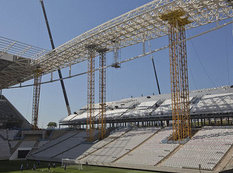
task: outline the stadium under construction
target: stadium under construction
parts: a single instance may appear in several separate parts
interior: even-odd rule
[[[32,120],[30,124],[1,93],[0,98],[0,160],[18,160],[22,159],[55,162],[61,162],[67,164],[84,164],[107,167],[111,167],[166,172],[233,172],[233,86],[229,86],[189,91],[187,45],[187,41],[213,31],[217,30],[233,23],[233,0],[155,0],[94,28],[55,48],[47,17],[43,0],[40,0],[52,47],[51,51],[46,50],[0,36],[0,89],[28,87],[33,87]],[[121,100],[111,101],[106,100],[107,89],[106,74],[108,68],[120,68],[121,64],[156,53],[167,48],[169,49],[170,75],[170,81],[171,93],[127,98]],[[60,81],[67,109],[67,115],[59,121],[59,129],[39,129],[38,125],[41,85],[47,84]],[[72,114],[63,80],[79,76],[87,73],[87,105]],[[124,48],[142,44],[141,54],[127,59],[119,60],[119,51]],[[87,61],[87,71],[81,74],[70,75],[66,77],[62,76],[61,69],[66,68],[71,69],[72,65]],[[169,45],[154,49],[147,48],[151,40],[155,40],[167,36]],[[186,30],[200,27],[206,25],[210,25],[209,29],[186,38]],[[99,75],[99,102],[95,103],[95,75],[98,71]],[[112,52],[114,61],[111,65],[106,65],[107,53]],[[41,81],[42,76],[51,74],[51,80]],[[57,70],[60,78],[54,79],[52,74]],[[154,68],[159,94],[160,92],[156,69]],[[33,79],[34,83],[27,85],[23,82]],[[99,60],[99,67],[95,68],[97,56]]]

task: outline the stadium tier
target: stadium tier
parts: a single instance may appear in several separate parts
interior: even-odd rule
[[[7,128],[11,129],[14,128],[26,129],[31,128],[31,127],[30,123],[26,120],[16,108],[2,95],[0,95],[0,129]]]
[[[29,64],[32,62],[31,57],[29,58],[20,57],[22,56],[14,51],[20,51],[18,50],[23,49],[22,44],[21,46],[17,43],[12,40],[7,39],[0,36],[1,48],[7,45],[9,46],[8,49],[0,51],[0,78],[1,82],[0,83],[0,88],[6,88],[12,85],[14,85],[26,80],[31,79],[28,77],[32,74],[35,67]],[[10,47],[14,49],[9,50]],[[8,52],[10,53],[6,53],[6,51]],[[23,54],[23,53],[24,52],[20,53]]]
[[[233,122],[233,87],[226,86],[218,88],[193,91],[190,94],[190,109],[192,122],[193,136],[191,139],[187,139],[181,143],[175,142],[171,140],[172,133],[171,120],[171,100],[169,94],[159,95],[154,95],[136,98],[129,98],[117,101],[107,102],[107,137],[99,141],[99,133],[98,129],[94,129],[94,141],[88,141],[88,134],[85,129],[85,124],[81,124],[84,120],[86,124],[86,107],[82,108],[71,115],[60,121],[61,125],[69,125],[68,129],[50,130],[39,130],[35,131],[29,130],[10,130],[4,129],[0,130],[0,160],[8,159],[12,160],[19,159],[39,160],[53,162],[61,162],[64,160],[70,160],[79,164],[84,164],[113,167],[118,167],[168,172],[196,172],[200,170],[210,172],[217,172],[233,166],[233,127],[231,126]],[[98,123],[98,102],[95,106],[95,118]],[[144,123],[151,120],[160,123]],[[8,102],[3,96],[3,102]],[[117,125],[111,126],[114,121]],[[199,120],[204,122],[200,125]],[[135,119],[134,122],[127,121]],[[135,123],[140,120],[142,123]],[[76,127],[80,122],[81,125]]]
[[[77,163],[105,166],[110,166],[130,168],[138,168],[152,170],[158,170],[168,172],[176,172],[183,171],[192,172],[192,170],[206,170],[211,171],[216,170],[218,165],[221,167],[229,162],[232,157],[233,143],[233,128],[229,126],[224,126],[214,127],[208,126],[210,127],[204,127],[195,134],[187,143],[181,144],[174,143],[168,140],[171,136],[172,132],[172,128],[134,128],[129,130],[125,130],[123,134],[118,132],[114,139],[111,135],[103,141],[98,142],[76,159]]]
[[[3,139],[0,137],[0,154],[1,152],[0,156],[0,160],[5,160],[9,159],[10,155],[10,149],[8,143],[8,141]]]
[[[56,161],[61,162],[63,157],[64,158],[75,159],[91,146],[92,144],[86,142],[86,131],[81,130],[79,131],[73,130],[75,131],[69,131],[60,137],[58,138],[45,143],[42,147],[39,147],[39,149],[35,151],[30,153],[27,158],[30,159],[42,160],[49,161]],[[95,133],[96,134],[97,130]]]
[[[232,163],[233,155],[233,126],[206,126],[195,130],[197,131],[192,138],[181,144],[171,141],[172,129],[171,127],[125,127],[117,128],[110,133],[109,136],[102,140],[96,140],[92,142],[88,142],[87,133],[83,130],[63,130],[63,132],[54,139],[54,135],[49,135],[43,140],[39,138],[36,140],[31,140],[34,138],[26,137],[23,139],[17,140],[16,136],[17,136],[18,132],[12,131],[0,130],[0,149],[1,151],[0,160],[10,159],[11,160],[25,158],[25,156],[30,160],[37,160],[53,162],[62,162],[62,160],[74,160],[78,164],[84,164],[113,167],[120,167],[124,168],[150,170],[166,172],[197,172],[201,170],[205,171],[214,172],[225,169],[228,165]],[[9,139],[8,132],[16,135],[12,138],[13,134]],[[51,133],[57,133],[57,129]],[[98,131],[95,131],[95,135],[98,135]]]
[[[180,145],[176,144],[163,143],[163,140],[166,139],[171,136],[172,132],[172,130],[170,129],[161,129],[154,135],[149,139],[142,145],[141,145],[136,149],[132,151],[126,155],[122,158],[116,161],[118,162],[115,163],[119,163],[123,164],[125,163],[130,164],[145,165],[149,165],[153,166],[157,164],[166,157],[175,149]]]
[[[170,94],[164,94],[162,95],[154,95],[142,97],[124,99],[119,101],[111,102],[107,102],[106,119],[107,124],[110,126],[115,123],[136,122],[153,121],[157,121],[160,125],[162,121],[166,121],[167,124],[172,119],[171,112],[172,114]],[[224,87],[209,89],[199,90],[190,92],[190,106],[191,120],[196,121],[208,119],[210,124],[211,118],[220,118],[218,117],[227,118],[232,117],[233,109],[233,88],[229,86]],[[60,120],[60,125],[85,125],[87,115],[86,108],[84,107],[73,114]],[[95,123],[98,123],[99,105],[95,103],[95,112],[94,117]]]
[[[0,156],[0,160],[8,160],[10,157],[12,153],[13,148],[17,145],[19,141],[15,141],[14,139],[16,135],[17,135],[19,131],[17,130],[12,130],[0,129],[0,154],[1,152]]]
[[[115,140],[111,141],[111,143],[100,148],[91,154],[86,156],[86,157],[81,159],[80,161],[84,163],[88,162],[90,164],[97,164],[110,163],[122,157],[136,147],[152,136],[153,134],[157,132],[158,128],[137,128],[129,131],[120,137]]]
[[[188,168],[194,168],[199,169],[200,165],[202,169],[210,170],[214,170],[213,169],[217,164],[224,156],[228,150],[232,147],[233,143],[233,128],[231,127],[206,127],[196,133],[194,137],[189,141],[173,155],[165,161],[162,165],[165,166],[173,167]]]

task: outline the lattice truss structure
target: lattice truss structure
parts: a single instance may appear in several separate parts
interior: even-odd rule
[[[103,139],[105,137],[106,133],[106,68],[104,68],[106,65],[106,53],[108,49],[104,48],[101,48],[97,50],[99,54],[99,68],[100,66],[99,75],[99,119],[99,123],[100,139]]]
[[[224,0],[155,0],[136,9],[111,20],[79,36],[56,48],[55,50],[49,51],[11,40],[0,37],[0,49],[1,53],[8,53],[16,56],[14,65],[8,68],[3,68],[0,74],[0,88],[7,88],[7,87],[33,78],[35,67],[40,66],[43,74],[47,74],[57,70],[59,68],[64,68],[77,63],[87,60],[89,56],[87,46],[94,44],[102,47],[109,48],[108,52],[115,50],[116,42],[118,43],[118,49],[119,49],[146,41],[146,40],[155,39],[169,34],[168,28],[168,22],[162,20],[160,16],[170,11],[181,9],[183,10],[192,23],[185,26],[186,30],[200,26],[224,20],[233,17],[231,2]],[[219,24],[224,26],[224,21]]]
[[[6,88],[13,85],[20,83],[33,78],[34,72],[36,68],[35,67],[32,62],[36,58],[40,57],[49,52],[48,50],[43,49],[33,46],[26,44],[13,40],[2,37],[0,37],[0,89]]]
[[[95,109],[94,105],[95,101],[95,73],[94,68],[95,70],[95,64],[96,46],[94,45],[91,45],[87,46],[87,47],[89,55],[88,62],[88,81],[87,88],[87,110],[86,129],[89,137],[89,141],[93,141],[93,136],[94,138],[93,132],[94,126],[93,121],[94,123],[94,115]]]
[[[38,129],[38,121],[39,107],[40,93],[41,87],[40,82],[41,84],[42,75],[41,77],[41,72],[39,68],[38,67],[34,73],[34,79],[33,94],[33,98],[32,115],[32,121],[33,129]]]
[[[119,49],[125,47],[140,43],[144,41],[161,37],[169,34],[168,29],[168,23],[160,19],[160,16],[165,13],[179,9],[183,10],[192,23],[185,26],[186,30],[233,17],[232,8],[226,0],[156,0],[109,21],[79,36],[60,46],[50,53],[38,58],[35,63],[40,65],[44,72],[47,73],[55,70],[59,67],[67,67],[72,64],[78,63],[88,59],[88,51],[85,46],[93,44],[108,48],[112,52],[117,41]]]
[[[169,27],[169,45],[170,67],[171,89],[172,110],[173,128],[173,140],[182,140],[188,137],[191,137],[190,114],[189,96],[188,73],[186,41],[185,25],[191,23],[187,17],[183,17],[185,14],[184,10],[178,10],[172,11],[162,15],[161,17],[164,21],[168,21]]]

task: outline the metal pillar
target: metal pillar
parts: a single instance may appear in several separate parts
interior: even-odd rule
[[[169,45],[170,67],[171,89],[172,108],[173,130],[173,140],[178,140],[180,141],[187,137],[191,137],[190,115],[189,94],[188,77],[186,43],[185,25],[191,22],[185,17],[185,12],[182,10],[176,10],[171,12],[170,12],[161,16],[161,19],[168,22],[170,26],[169,29]]]
[[[93,141],[93,132],[94,126],[93,122],[95,107],[94,108],[95,98],[95,46],[93,45],[91,45],[87,47],[89,56],[88,59],[88,81],[87,98],[87,116],[86,129],[88,133],[89,141]]]
[[[34,77],[34,82],[33,93],[33,97],[32,114],[32,120],[33,130],[38,129],[38,121],[39,105],[40,95],[41,83],[42,75],[41,77],[41,72],[39,68],[40,67],[38,67],[35,72]]]
[[[99,118],[99,122],[100,138],[103,140],[106,134],[106,68],[104,68],[106,65],[106,51],[109,49],[98,49],[99,55],[99,69],[100,67],[99,74],[99,111],[100,109]]]

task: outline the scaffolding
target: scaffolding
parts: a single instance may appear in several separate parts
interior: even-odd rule
[[[105,69],[106,63],[106,53],[108,49],[102,48],[103,49],[98,49],[99,55],[99,119],[99,131],[100,139],[104,139],[104,138],[106,134],[106,67]]]
[[[88,56],[88,78],[87,101],[87,113],[86,128],[88,135],[89,141],[93,141],[94,137],[93,132],[94,126],[93,121],[94,123],[94,117],[95,105],[94,107],[95,99],[95,50],[96,46],[94,45],[91,45],[87,46],[89,58]]]
[[[34,74],[34,82],[33,93],[33,97],[32,114],[32,120],[33,130],[38,129],[38,119],[39,107],[40,93],[41,85],[41,81],[42,77],[40,68],[38,66]]]
[[[161,16],[161,19],[168,22],[169,26],[169,45],[170,67],[171,93],[172,105],[173,132],[173,140],[177,140],[180,141],[188,137],[191,137],[190,114],[189,96],[188,73],[186,43],[185,25],[191,23],[185,15],[187,14],[183,10],[179,9],[179,10],[172,11]]]

